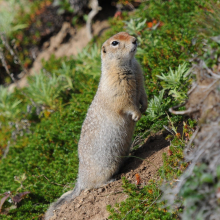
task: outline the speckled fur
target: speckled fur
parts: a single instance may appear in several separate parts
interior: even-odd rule
[[[79,167],[78,177],[75,189],[66,193],[56,202],[52,204],[46,214],[45,220],[48,220],[53,214],[53,210],[57,209],[65,202],[73,199],[80,194],[81,190],[94,188],[98,187],[109,182],[112,178],[119,170],[129,152],[136,122],[141,118],[141,113],[145,112],[147,107],[147,99],[143,84],[143,75],[140,66],[134,57],[137,47],[135,38],[124,32],[120,32],[109,39],[102,45],[102,74],[97,92],[88,110],[86,118],[83,124],[80,139],[78,145]],[[115,47],[110,43],[114,41],[120,42]]]

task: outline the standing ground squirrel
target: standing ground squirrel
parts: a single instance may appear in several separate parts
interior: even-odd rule
[[[53,216],[53,210],[59,209],[62,204],[70,201],[80,194],[81,190],[100,187],[104,184],[108,183],[119,170],[129,152],[136,122],[141,118],[141,113],[145,112],[147,107],[147,99],[144,87],[144,83],[142,71],[140,66],[134,57],[137,46],[137,41],[135,37],[131,36],[125,32],[121,32],[109,38],[103,45],[101,53],[102,63],[102,72],[97,92],[89,108],[84,122],[82,126],[80,139],[78,145],[79,167],[77,183],[73,191],[70,191],[62,195],[57,202],[52,203],[45,216],[46,220]]]

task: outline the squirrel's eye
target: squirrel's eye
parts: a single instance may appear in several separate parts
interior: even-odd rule
[[[117,41],[113,41],[111,44],[114,46],[118,45],[120,43]]]

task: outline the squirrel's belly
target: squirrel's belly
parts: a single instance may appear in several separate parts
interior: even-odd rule
[[[91,161],[95,162],[94,159],[95,157],[96,163],[103,163],[103,158],[107,158],[105,163],[108,167],[110,162],[114,161],[112,162],[116,163],[116,161],[121,161],[120,157],[127,156],[129,152],[131,144],[133,132],[134,132],[135,122],[131,120],[131,116],[120,117],[116,118],[108,117],[104,114],[93,118],[99,119],[95,123],[91,121],[85,124],[87,128],[84,132],[83,136],[81,136],[78,147],[79,153],[79,158],[84,161]],[[86,151],[87,159],[84,157]],[[91,160],[88,160],[88,155],[89,156]]]
[[[79,160],[79,178],[80,184],[84,184],[85,188],[91,188],[97,187],[107,182],[111,179],[113,175],[117,173],[129,153],[135,124],[132,120],[121,120],[116,123],[108,118],[103,118],[98,122],[99,126],[93,130],[93,134],[85,132],[84,137],[80,141],[78,146]],[[89,185],[85,185],[87,182]]]

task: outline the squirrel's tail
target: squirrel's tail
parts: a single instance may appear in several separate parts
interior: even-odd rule
[[[63,194],[56,202],[52,203],[47,211],[46,210],[45,216],[45,220],[49,220],[54,214],[54,210],[56,210],[60,209],[60,208],[65,202],[69,202],[79,195],[81,191],[81,189],[78,185],[77,183],[75,187],[72,191],[69,191]]]

